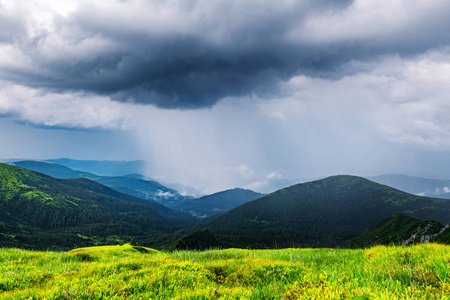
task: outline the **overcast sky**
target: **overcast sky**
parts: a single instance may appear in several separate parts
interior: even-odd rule
[[[447,0],[356,0],[282,0],[278,1],[184,0],[98,0],[94,1],[0,0],[0,158],[56,158],[132,160],[145,159],[153,164],[146,174],[164,182],[178,182],[208,193],[238,186],[268,193],[281,181],[341,174],[370,175],[393,173],[450,178],[450,17],[450,6]]]

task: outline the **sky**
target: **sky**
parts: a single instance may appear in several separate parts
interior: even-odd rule
[[[208,193],[235,187],[249,188],[261,192],[270,192],[284,182],[292,182],[338,174],[369,176],[390,173],[450,179],[450,13],[450,6],[446,0],[394,0],[381,2],[376,0],[249,0],[243,1],[221,0],[100,0],[94,1],[0,0],[0,158],[47,159],[65,157],[76,159],[117,160],[143,159],[152,163],[146,175],[162,182],[180,183]]]

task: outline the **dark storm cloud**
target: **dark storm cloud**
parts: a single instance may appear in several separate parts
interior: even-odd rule
[[[428,17],[409,20],[389,20],[387,24],[362,23],[351,18],[358,18],[358,13],[372,13],[368,9],[358,7],[356,2],[344,1],[281,1],[275,5],[268,1],[250,1],[246,4],[218,1],[212,4],[204,1],[170,2],[125,1],[115,3],[113,8],[102,7],[103,1],[95,5],[83,4],[72,14],[65,18],[55,18],[55,31],[46,31],[31,39],[23,39],[19,45],[21,52],[35,63],[34,69],[0,69],[1,77],[35,88],[45,88],[58,92],[86,92],[110,96],[114,100],[154,105],[165,108],[192,108],[209,107],[226,96],[242,96],[254,93],[262,97],[276,92],[277,84],[299,74],[315,77],[339,78],[355,71],[346,64],[353,61],[373,61],[384,55],[411,55],[448,45],[450,26],[445,9],[438,11],[431,21]],[[345,27],[338,16],[347,17],[346,21],[367,26],[366,33],[360,28]],[[0,31],[0,39],[9,37]],[[343,26],[341,31],[336,31],[336,27]]]

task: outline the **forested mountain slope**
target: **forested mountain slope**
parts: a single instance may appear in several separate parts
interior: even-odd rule
[[[409,194],[375,183],[363,178],[352,176],[334,176],[325,179],[296,185],[278,191],[262,198],[244,204],[201,225],[205,228],[209,228],[224,246],[247,247],[290,247],[294,246],[323,247],[336,246],[359,235],[382,219],[400,213],[420,219],[436,220],[444,224],[450,222],[450,200],[421,197]]]
[[[448,237],[448,225],[444,226],[438,222],[429,220],[423,221],[410,217],[399,214],[392,217],[386,218],[380,221],[366,231],[358,237],[350,241],[348,245],[354,247],[368,247],[376,245],[407,245],[426,242],[430,242],[438,241],[442,243],[450,244],[450,240]]]
[[[38,173],[5,164],[0,164],[0,241],[2,246],[15,246],[39,248],[72,247],[81,244],[87,245],[106,242],[111,239],[135,239],[148,244],[152,244],[163,235],[174,231],[180,227],[165,219],[148,201],[127,196],[119,197],[119,193],[108,188],[86,179],[70,180],[57,179]]]
[[[171,206],[175,203],[187,199],[176,191],[168,188],[153,180],[145,180],[133,174],[132,176],[101,176],[87,172],[77,171],[53,162],[39,161],[18,161],[11,164],[19,167],[38,172],[57,178],[63,179],[72,178],[86,178],[107,186],[122,193],[145,199],[154,200],[166,206]]]

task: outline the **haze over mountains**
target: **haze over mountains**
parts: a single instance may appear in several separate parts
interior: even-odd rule
[[[145,179],[137,174],[113,177],[96,175],[86,172],[76,171],[55,163],[32,161],[21,161],[10,165],[0,164],[0,242],[2,246],[48,249],[63,249],[81,245],[94,245],[132,240],[144,245],[160,248],[172,245],[220,245],[224,247],[263,248],[290,247],[332,247],[349,245],[363,246],[378,239],[379,243],[403,242],[415,233],[418,237],[411,240],[419,243],[421,237],[442,231],[441,235],[432,237],[443,242],[450,242],[450,236],[443,225],[450,223],[450,200],[425,197],[410,194],[355,176],[334,176],[323,179],[291,186],[265,196],[245,189],[233,189],[198,198],[164,199],[155,194],[141,193],[144,197],[134,197],[140,187],[162,189],[163,185]],[[198,233],[186,236],[178,244],[173,242],[185,234],[198,231]],[[379,222],[399,214],[402,216],[390,221]],[[40,174],[45,172],[56,177],[76,179],[59,179]],[[39,174],[17,166],[40,171]],[[202,236],[209,241],[201,241]]]
[[[181,211],[188,212],[194,216],[201,218],[207,217],[223,213],[250,201],[263,197],[264,194],[257,193],[250,190],[236,188],[234,189],[228,190],[205,196],[195,199],[191,199],[179,202],[174,205],[174,208]]]
[[[151,167],[151,163],[143,160],[127,161],[118,161],[90,160],[76,160],[65,158],[58,159],[52,159],[46,160],[72,169],[92,173],[103,176],[122,176],[132,174],[145,174],[146,170]]]
[[[120,163],[116,168],[116,164],[112,164],[113,169],[112,174],[123,174],[126,176],[99,176],[88,172],[76,171],[56,163],[43,161],[20,161],[10,163],[11,164],[19,167],[38,172],[57,178],[63,179],[72,178],[87,178],[112,188],[120,192],[144,199],[151,199],[169,206],[186,198],[174,190],[166,187],[153,180],[145,180],[142,175],[136,174],[126,173],[128,171],[136,171],[133,161],[130,169],[124,162],[118,162]],[[112,169],[109,162],[96,162],[89,168],[85,168],[96,172],[99,165],[99,172],[111,174],[108,170]],[[87,163],[83,162],[80,166],[83,166]]]
[[[263,196],[263,195],[249,190],[235,189],[220,192],[212,195],[206,196],[196,199],[191,196],[182,196],[176,190],[170,189],[153,180],[149,180],[139,174],[131,174],[123,176],[100,176],[86,172],[72,170],[72,169],[50,161],[57,161],[59,160],[39,161],[29,161],[23,161],[11,162],[10,164],[15,166],[42,173],[53,177],[62,179],[75,178],[86,178],[107,186],[119,192],[144,199],[153,200],[158,202],[168,207],[187,212],[196,217],[206,217],[225,212],[239,205]],[[85,169],[96,171],[96,166],[101,166],[101,170],[111,170],[110,162],[95,162],[94,166]],[[113,163],[114,172],[118,172],[123,173],[130,169],[125,162],[119,162],[120,169],[115,168],[117,164]],[[133,171],[135,162],[131,162],[132,169]],[[83,166],[89,163],[83,161],[81,165]]]
[[[378,183],[387,185],[406,192],[419,195],[431,197],[442,198],[450,199],[450,179],[439,179],[423,178],[411,176],[396,174],[386,174],[383,175],[368,177],[368,179]]]

